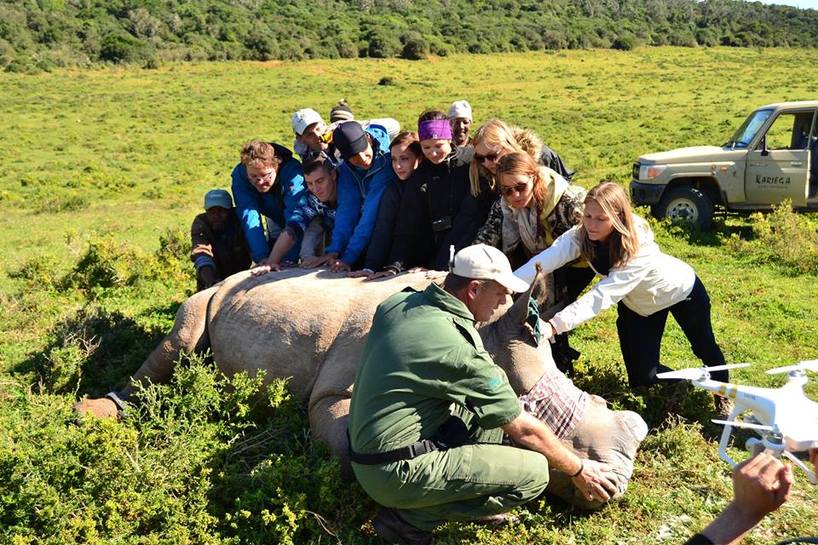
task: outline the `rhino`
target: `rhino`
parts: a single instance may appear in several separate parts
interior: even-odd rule
[[[346,427],[353,382],[377,305],[389,296],[403,289],[424,289],[430,282],[442,280],[446,273],[427,271],[410,272],[378,281],[366,281],[331,272],[289,269],[256,277],[247,272],[239,273],[208,289],[194,294],[179,307],[172,331],[154,349],[119,396],[128,400],[139,383],[168,381],[180,354],[211,350],[215,363],[224,374],[265,372],[265,380],[289,377],[288,387],[293,395],[307,403],[311,431],[315,438],[326,443],[350,476]],[[574,424],[559,437],[581,455],[613,465],[620,497],[631,477],[637,448],[648,431],[644,421],[635,412],[610,410],[603,399],[579,390],[555,365],[548,343],[537,344],[528,321],[530,296],[547,305],[550,290],[540,274],[526,294],[500,308],[491,320],[477,327],[487,351],[505,371],[516,394],[523,396],[538,384],[548,386],[556,395],[553,410],[583,410]],[[568,477],[552,470],[548,491],[577,506],[592,509],[602,505],[579,496]],[[109,397],[80,400],[76,411],[103,417],[116,415],[120,406]]]

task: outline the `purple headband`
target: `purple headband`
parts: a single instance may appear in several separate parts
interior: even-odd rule
[[[450,123],[446,118],[442,120],[429,120],[420,122],[418,128],[419,140],[445,139],[450,141],[452,138],[452,133]]]

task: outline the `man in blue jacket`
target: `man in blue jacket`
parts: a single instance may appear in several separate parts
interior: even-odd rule
[[[261,264],[266,260],[276,239],[291,218],[299,200],[305,192],[304,181],[301,164],[294,158],[290,150],[277,144],[253,140],[245,145],[241,152],[241,163],[234,168],[232,174],[232,191],[236,204],[236,211],[249,246],[252,259],[255,264]],[[300,240],[284,258],[288,261],[295,261],[299,254]],[[262,216],[267,218],[267,232],[265,232]]]
[[[391,163],[388,132],[380,125],[371,125],[365,130],[358,122],[350,121],[339,125],[333,132],[333,143],[344,161],[338,168],[338,205],[331,243],[326,249],[325,260],[319,264],[330,264],[332,271],[348,271],[363,257],[373,231],[381,198],[389,182],[395,178]]]

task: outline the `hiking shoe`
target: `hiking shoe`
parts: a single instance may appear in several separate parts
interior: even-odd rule
[[[373,520],[373,526],[379,537],[389,544],[400,545],[430,545],[432,542],[432,536],[431,532],[424,531],[413,526],[402,519],[394,509],[386,508],[381,509]]]
[[[728,419],[735,407],[733,400],[713,393],[715,413],[716,417],[720,419]]]

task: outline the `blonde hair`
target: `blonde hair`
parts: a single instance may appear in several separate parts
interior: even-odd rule
[[[517,141],[511,128],[505,123],[498,119],[491,119],[479,127],[473,135],[472,142],[475,147],[480,143],[487,144],[494,147],[498,146],[502,149],[508,152],[526,152]],[[490,189],[495,189],[496,185],[496,178],[488,171],[482,168],[478,161],[472,160],[470,165],[469,172],[471,190],[472,196],[477,196],[480,192],[480,186],[479,179],[481,170],[488,176]]]
[[[246,167],[272,167],[277,169],[281,162],[281,158],[276,156],[274,147],[269,143],[258,140],[249,140],[243,147],[240,155],[242,164]]]
[[[532,177],[533,185],[532,191],[534,200],[538,211],[543,210],[545,200],[545,196],[548,189],[540,167],[534,159],[527,152],[514,152],[504,156],[498,163],[496,176],[498,188],[501,176],[506,175],[527,175]],[[501,190],[501,198],[505,198],[502,194]]]
[[[608,238],[608,242],[611,267],[623,266],[637,254],[639,243],[634,221],[634,217],[628,196],[620,185],[611,181],[603,181],[589,191],[585,199],[585,204],[592,201],[599,205],[611,221],[614,230]],[[595,248],[586,231],[584,225],[580,225],[577,232],[580,239],[580,249],[582,257],[590,262],[595,257]]]

